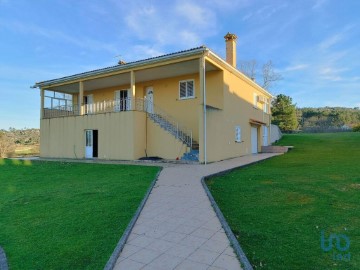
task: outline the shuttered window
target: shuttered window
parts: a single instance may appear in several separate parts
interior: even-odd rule
[[[179,95],[180,99],[194,98],[194,80],[187,80],[185,81],[180,81],[179,84]]]

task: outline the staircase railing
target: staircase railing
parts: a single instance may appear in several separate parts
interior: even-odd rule
[[[193,138],[192,131],[183,125],[179,124],[179,122],[165,111],[152,103],[154,102],[150,101],[151,100],[144,99],[144,109],[147,113],[148,117],[178,139],[180,140],[189,147],[192,148],[193,142]]]

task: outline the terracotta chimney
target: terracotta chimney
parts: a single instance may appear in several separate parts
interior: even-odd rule
[[[237,36],[228,32],[224,37],[226,42],[226,62],[236,68],[236,44]]]

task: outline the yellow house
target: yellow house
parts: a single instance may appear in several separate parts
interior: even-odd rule
[[[270,101],[272,95],[236,69],[236,35],[228,33],[225,37],[226,43],[226,61],[204,46],[148,59],[127,63],[121,62],[114,66],[37,83],[32,87],[41,89],[41,118],[40,122],[41,140],[40,157],[67,158],[92,158],[122,160],[133,160],[145,157],[160,157],[166,159],[183,159],[198,160],[201,164],[249,154],[257,153],[263,145],[269,145]]]

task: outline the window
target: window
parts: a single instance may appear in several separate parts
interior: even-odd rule
[[[187,80],[185,81],[180,81],[179,84],[179,95],[180,99],[194,98],[194,80]]]
[[[253,106],[256,108],[258,108],[258,96],[255,92],[253,95]]]
[[[73,99],[73,95],[69,94],[58,92],[47,90],[45,90],[44,101],[44,108],[49,109],[64,110],[71,111],[72,109]]]
[[[241,127],[239,126],[235,126],[235,142],[241,142]]]
[[[263,105],[263,109],[264,113],[268,113],[269,111],[269,99],[266,98],[264,104]]]

